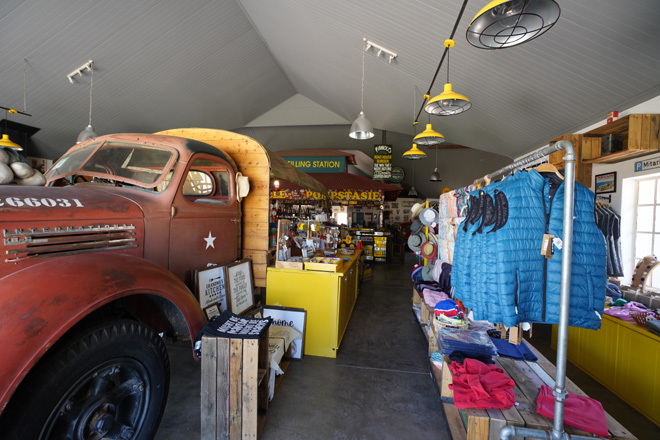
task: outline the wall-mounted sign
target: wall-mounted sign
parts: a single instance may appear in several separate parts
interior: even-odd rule
[[[304,189],[299,190],[275,190],[271,191],[271,198],[274,199],[297,200],[322,200],[326,198],[322,193]]]
[[[660,157],[656,157],[654,158],[648,159],[636,162],[635,161],[634,168],[634,172],[639,172],[644,171],[649,169],[660,168]]]
[[[342,156],[336,156],[332,157],[284,157],[282,158],[295,167],[303,171],[308,172],[331,173],[346,172],[346,157]]]
[[[404,179],[405,175],[403,168],[397,166],[393,166],[391,170],[391,176],[388,181],[395,183],[399,183]]]
[[[331,199],[337,202],[344,203],[353,202],[357,203],[376,202],[380,202],[382,195],[381,190],[329,190],[328,193]],[[302,200],[321,200],[324,198],[323,194],[317,192],[306,190],[273,190],[271,193],[271,199]]]
[[[374,171],[373,180],[387,180],[391,178],[391,173],[392,167],[391,163],[392,157],[392,145],[374,145]]]

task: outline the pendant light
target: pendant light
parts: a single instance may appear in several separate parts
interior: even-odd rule
[[[451,83],[449,83],[449,50],[447,50],[447,82],[444,86],[444,91],[439,95],[429,100],[424,108],[427,113],[435,115],[446,116],[460,114],[470,109],[471,103],[468,98],[463,95],[453,92]],[[444,41],[444,46],[448,49],[454,46],[455,42],[451,38]],[[429,99],[430,95],[425,95],[425,98]]]
[[[406,159],[413,160],[423,159],[427,157],[427,155],[424,151],[420,150],[417,146],[417,144],[413,144],[412,148],[409,150],[403,153],[403,157]]]
[[[413,142],[415,142],[419,145],[427,145],[425,146],[437,145],[446,141],[443,135],[433,130],[432,125],[430,122],[430,114],[428,115],[429,121],[426,125],[426,129],[422,132],[414,137]]]
[[[558,21],[560,14],[560,5],[554,0],[495,0],[487,4],[473,19],[466,32],[466,37],[469,43],[478,48],[485,49],[497,49],[510,47],[530,41],[547,31]]]
[[[423,159],[427,157],[426,153],[418,148],[416,143],[414,141],[417,137],[416,132],[416,128],[418,124],[418,120],[414,120],[413,124],[413,144],[411,149],[403,153],[403,158],[411,160],[416,160]],[[413,119],[415,115],[416,103],[417,89],[415,84],[414,88],[413,111]]]
[[[14,142],[9,138],[8,129],[8,114],[20,114],[28,116],[32,116],[26,112],[27,90],[26,85],[27,63],[27,59],[23,59],[24,75],[23,88],[24,94],[23,111],[21,112],[14,109],[4,107],[0,107],[0,109],[4,109],[6,113],[5,120],[4,128],[2,136],[0,140],[0,148],[10,148],[14,149],[18,151],[23,151],[22,147]]]
[[[438,148],[440,148],[436,146],[435,149],[436,150],[435,157],[435,168],[433,172],[429,178],[429,181],[436,182],[441,182],[442,180],[439,175],[437,166],[438,152]]]
[[[365,55],[367,48],[363,43],[362,54],[362,70],[361,93],[361,111],[356,119],[352,124],[349,136],[354,139],[363,140],[369,139],[374,137],[374,133],[373,128],[370,122],[366,117],[364,113],[364,90],[365,68]],[[366,39],[362,40],[366,43]]]
[[[3,108],[6,112],[4,128],[4,132],[0,141],[0,147],[11,148],[20,151],[24,150],[21,146],[13,142],[9,137],[7,125],[8,121],[8,113],[14,114],[19,112],[13,109]]]
[[[418,194],[414,186],[415,182],[415,162],[412,163],[413,168],[413,172],[412,183],[410,190],[408,192],[408,196],[416,197],[419,195]]]
[[[77,144],[96,137],[98,136],[94,131],[92,127],[92,102],[93,80],[93,60],[90,60],[87,65],[90,72],[90,78],[89,101],[89,119],[88,126],[84,130],[79,133],[77,140]]]
[[[436,145],[442,143],[446,140],[443,135],[433,130],[431,122],[430,124],[426,124],[426,129],[414,137],[413,141],[420,145],[427,145],[425,146]]]

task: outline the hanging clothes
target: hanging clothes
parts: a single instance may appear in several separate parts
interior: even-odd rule
[[[620,238],[621,234],[621,220],[619,215],[608,205],[598,203],[595,209],[595,220],[607,243],[607,275],[619,277],[623,275]]]
[[[504,180],[470,193],[470,206],[465,220],[458,230],[452,273],[452,284],[457,298],[474,311],[476,318],[513,326],[521,322],[558,323],[562,256],[561,241],[563,224],[564,181],[554,173],[539,174],[535,169],[527,172],[519,172]],[[593,192],[576,182],[575,190],[573,247],[569,322],[571,326],[595,329],[600,328],[605,296],[606,263],[607,259],[605,241],[594,220]],[[556,237],[550,259],[540,253],[544,235]]]

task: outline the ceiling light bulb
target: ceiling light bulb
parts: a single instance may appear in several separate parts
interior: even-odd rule
[[[510,28],[515,26],[519,20],[518,16],[522,11],[524,4],[524,0],[513,0],[494,7],[491,11],[491,13],[494,19],[499,21],[504,27]]]

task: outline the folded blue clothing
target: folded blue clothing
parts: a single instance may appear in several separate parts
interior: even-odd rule
[[[525,343],[523,340],[520,345],[512,344],[505,339],[493,338],[491,336],[491,339],[494,344],[499,355],[528,361],[537,361],[538,359]]]

